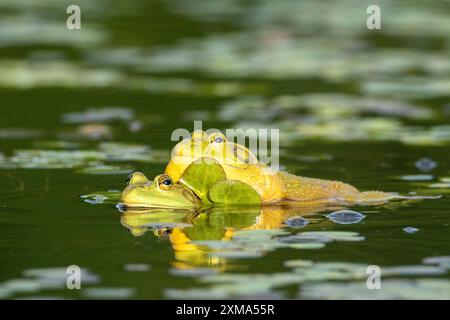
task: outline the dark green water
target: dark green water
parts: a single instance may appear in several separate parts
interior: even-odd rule
[[[52,297],[81,299],[96,298],[230,298],[234,297],[311,298],[411,298],[450,299],[450,199],[450,152],[450,70],[449,5],[444,0],[435,5],[400,1],[395,5],[382,4],[382,29],[372,32],[365,29],[366,4],[345,0],[329,6],[321,2],[259,1],[254,5],[220,1],[208,6],[205,1],[137,1],[127,5],[104,0],[95,5],[82,1],[82,30],[68,31],[65,26],[65,4],[44,0],[40,6],[28,7],[27,1],[0,2],[0,21],[4,27],[0,42],[0,298]],[[280,162],[288,171],[299,175],[345,181],[363,190],[378,190],[438,196],[442,198],[347,208],[366,215],[358,224],[338,224],[324,216],[338,208],[314,208],[213,211],[197,215],[169,212],[148,213],[134,220],[115,209],[113,199],[97,204],[86,203],[80,196],[123,189],[128,171],[139,170],[152,177],[164,171],[168,153],[175,143],[169,137],[175,128],[193,129],[193,120],[203,120],[203,128],[258,127],[280,129]],[[87,270],[89,276],[82,277],[82,290],[66,290],[66,267],[75,264]],[[369,290],[366,286],[368,265],[381,266],[381,290]],[[310,246],[292,245],[285,236],[317,231]],[[178,236],[189,241],[214,241],[177,245],[173,235],[155,235],[156,227],[174,227]],[[302,228],[290,228],[283,224],[288,217],[303,215],[310,223]],[[67,120],[68,113],[95,109],[97,119],[82,117],[79,122]],[[123,108],[114,119],[98,119],[98,111],[110,106]],[[21,155],[18,150],[57,150],[55,154]],[[100,174],[94,169],[100,165],[109,165],[107,173]],[[431,175],[425,182],[418,177],[409,178],[404,175]],[[425,164],[435,164],[428,168],[415,164],[426,157]],[[403,230],[407,226],[419,229],[411,234]],[[78,150],[97,152],[89,157]],[[241,231],[245,229],[261,229],[269,231]]]

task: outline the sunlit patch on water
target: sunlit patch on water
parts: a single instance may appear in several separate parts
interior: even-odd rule
[[[94,299],[127,299],[131,298],[135,295],[136,291],[132,288],[112,287],[92,287],[86,289],[82,291],[82,295],[87,298]]]
[[[434,179],[434,176],[429,174],[416,174],[414,175],[406,175],[395,177],[393,178],[407,181],[429,181]]]
[[[309,299],[359,299],[363,300],[368,299],[385,299],[389,300],[396,299],[408,299],[419,300],[423,299],[442,300],[448,300],[450,297],[450,281],[443,279],[418,279],[414,280],[402,279],[390,279],[383,282],[381,290],[368,290],[364,282],[354,283],[309,283],[301,287],[299,297]]]
[[[9,169],[13,168],[26,169],[78,169],[77,173],[92,174],[120,174],[125,175],[133,170],[131,166],[126,164],[120,165],[113,165],[109,163],[126,162],[157,163],[168,161],[171,152],[158,150],[152,150],[149,146],[136,144],[124,143],[109,143],[103,142],[98,145],[97,149],[87,150],[73,150],[41,149],[15,150],[11,156],[4,156],[0,158],[0,169]],[[72,147],[70,144],[60,143],[47,144],[48,147]]]
[[[44,292],[47,290],[60,290],[67,289],[67,278],[68,276],[66,268],[56,268],[48,268],[28,269],[22,272],[23,277],[9,280],[0,284],[0,298],[4,299],[8,298],[12,298],[22,294],[34,294]],[[100,282],[101,278],[87,269],[81,268],[80,279],[81,285],[92,285]]]
[[[435,295],[432,288],[438,290],[440,299],[448,299],[450,281],[443,279],[423,278],[429,276],[446,274],[449,268],[421,265],[413,266],[381,267],[383,277],[381,290],[369,290],[366,283],[368,265],[342,262],[332,262],[316,263],[305,260],[292,260],[284,262],[286,267],[291,268],[290,272],[267,274],[238,274],[234,273],[207,275],[200,277],[200,282],[210,286],[185,290],[177,289],[166,289],[166,296],[170,298],[201,299],[207,299],[208,295],[215,298],[224,298],[229,297],[240,298],[251,297],[257,294],[265,294],[285,292],[281,289],[294,285],[299,286],[299,298],[338,299],[413,299],[417,298],[432,299]],[[416,276],[421,278],[414,280],[395,279],[403,276]],[[280,293],[285,298],[291,297],[285,293]],[[351,292],[352,288],[356,292]]]

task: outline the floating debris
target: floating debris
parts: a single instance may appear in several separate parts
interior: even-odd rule
[[[58,140],[52,141],[54,140],[47,140],[43,141],[37,141],[33,142],[33,146],[37,149],[67,149],[72,150],[81,148],[82,144],[78,142],[73,142]]]
[[[326,243],[334,241],[362,241],[366,238],[362,236],[355,232],[335,231],[311,231],[309,232],[303,232],[292,235],[286,236],[281,236],[277,237],[278,240],[285,243]]]
[[[142,121],[138,120],[135,120],[130,123],[129,122],[128,129],[129,131],[134,133],[142,131],[142,130],[144,127],[144,125]]]
[[[425,174],[420,174],[416,175],[406,175],[394,177],[394,179],[406,181],[429,181],[434,179],[434,177],[433,175]]]
[[[16,128],[0,128],[0,139],[26,139],[40,137],[44,135],[43,131],[38,129]]]
[[[106,159],[109,161],[127,162],[130,161],[145,162],[154,163],[162,163],[170,161],[170,151],[166,150],[154,150],[149,146],[140,144],[126,143],[105,142],[99,144],[99,151],[105,153]]]
[[[450,256],[435,256],[431,257],[428,257],[424,259],[423,258],[423,263],[426,264],[437,265],[448,270],[450,270]]]
[[[419,276],[438,275],[442,275],[447,273],[446,269],[439,266],[421,265],[413,265],[409,266],[405,266],[385,267],[382,270],[383,276]]]
[[[446,300],[450,299],[450,281],[443,279],[413,279],[409,280],[403,279],[382,280],[382,290],[368,290],[367,286],[365,282],[336,283],[332,282],[322,283],[306,283],[301,286],[299,297],[306,299],[374,299],[399,300],[410,299],[414,300],[429,299],[441,299]]]
[[[94,140],[107,139],[111,139],[112,137],[112,130],[110,126],[102,124],[98,124],[93,123],[89,124],[84,124],[77,128],[77,132],[80,137],[86,138]]]
[[[218,297],[222,298],[239,297],[254,297],[257,292],[267,294],[284,287],[295,285],[300,285],[300,298],[308,298],[320,293],[320,298],[332,299],[336,298],[357,299],[361,297],[346,290],[346,286],[354,287],[361,286],[365,291],[365,297],[375,291],[384,294],[390,290],[385,291],[385,283],[392,283],[398,281],[394,279],[384,279],[382,290],[367,290],[367,264],[363,264],[340,262],[314,262],[302,259],[285,261],[285,267],[292,268],[291,272],[259,274],[227,273],[212,273],[198,276],[199,281],[211,285],[208,287],[184,289],[169,289],[164,292],[168,298],[191,298]],[[380,267],[385,278],[390,278],[400,276],[433,276],[445,274],[446,270],[440,267],[421,265],[413,265],[409,266]],[[429,281],[439,283],[438,291],[442,293],[442,290],[447,289],[449,282],[442,285],[442,279],[429,279],[423,278],[418,280],[405,280],[412,283],[417,281],[425,283]],[[400,293],[404,297],[411,297],[418,294],[418,290],[406,293],[399,289],[404,287],[400,285],[391,287],[398,288],[395,294]],[[330,285],[337,287],[330,292],[325,290]],[[434,297],[430,289],[425,294],[430,297]],[[341,293],[337,288],[343,289],[345,294]]]
[[[433,169],[437,167],[437,163],[431,159],[429,158],[421,158],[415,162],[415,166],[420,170],[424,172],[428,172],[433,170]]]
[[[411,234],[415,233],[419,231],[419,229],[414,227],[406,227],[402,229],[404,230],[403,231],[409,234]]]
[[[337,211],[326,215],[327,218],[332,221],[339,224],[352,224],[361,222],[365,217],[366,216],[358,212],[349,210],[340,210],[342,211]]]
[[[54,268],[42,268],[28,269],[23,271],[23,277],[21,278],[9,280],[0,284],[0,297],[4,299],[12,298],[19,294],[40,292],[43,290],[67,290],[67,267],[56,267]],[[81,273],[80,280],[82,285],[99,283],[100,278],[85,268],[80,268]]]
[[[173,268],[169,270],[169,274],[173,276],[194,277],[209,275],[217,272],[217,270],[211,268],[203,267],[205,268],[199,267],[192,267],[190,268]]]
[[[126,108],[118,107],[105,107],[101,108],[92,108],[85,110],[87,111],[79,112],[67,113],[62,116],[62,120],[64,123],[79,124],[83,123],[102,122],[122,121],[126,122],[131,121],[134,117],[134,111],[130,109]]]
[[[291,217],[285,221],[284,222],[285,225],[292,228],[302,228],[306,226],[309,222],[308,220],[300,216],[293,216],[295,217]]]
[[[108,165],[98,165],[94,166],[86,167],[77,171],[78,173],[94,175],[125,175],[130,173],[133,172],[133,168]]]
[[[293,268],[306,267],[310,267],[314,264],[313,261],[309,260],[304,260],[298,259],[300,260],[288,260],[283,263],[285,267]]]
[[[96,287],[94,288],[86,288],[82,290],[82,295],[88,298],[99,299],[130,299],[136,294],[136,290],[132,288],[105,287]]]
[[[80,197],[84,199],[83,201],[90,204],[100,204],[105,202],[105,200],[108,200],[108,197],[101,195],[97,194],[93,194],[91,195],[84,195]]]
[[[83,151],[61,150],[41,150],[38,149],[34,150],[16,150],[11,157],[7,158],[5,162],[11,166],[24,169],[69,169],[83,166],[89,164],[94,163],[98,164],[98,161],[105,159],[104,154],[96,151]]]
[[[124,75],[117,70],[87,68],[75,63],[59,61],[52,61],[35,63],[26,61],[1,59],[0,64],[0,87],[13,88],[28,89],[44,87],[53,87],[82,88],[91,87],[95,88],[116,86],[124,81]]]
[[[111,203],[116,201],[120,199],[121,191],[113,190],[109,190],[111,191],[106,191],[102,192],[89,194],[85,195],[81,195],[80,198],[85,202],[91,204],[101,204],[107,202],[107,203]]]
[[[434,188],[443,189],[450,188],[450,182],[442,182],[438,183],[434,183],[427,186],[430,188]]]
[[[125,271],[130,272],[147,272],[151,270],[151,266],[148,264],[125,264],[123,268],[124,268]]]

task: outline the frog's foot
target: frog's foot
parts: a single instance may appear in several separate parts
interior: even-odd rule
[[[434,199],[438,199],[442,196],[403,196],[396,193],[389,193],[378,191],[367,191],[365,192],[361,192],[356,195],[351,201],[359,204],[383,204],[391,200],[417,200]]]
[[[383,204],[389,201],[394,199],[398,199],[398,197],[401,197],[396,193],[390,193],[378,191],[366,191],[364,192],[360,192],[354,196],[354,197],[351,201],[358,204]]]

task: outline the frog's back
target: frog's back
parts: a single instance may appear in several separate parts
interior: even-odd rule
[[[285,193],[285,200],[298,201],[322,201],[341,199],[348,199],[354,197],[359,194],[359,190],[348,184],[338,181],[334,181],[297,176],[283,171],[279,171],[278,175],[284,183]]]
[[[369,191],[361,192],[354,187],[344,182],[302,177],[281,171],[278,175],[284,183],[285,195],[285,200],[292,201],[306,201],[324,203],[340,202],[365,204],[384,203],[390,200],[399,197],[394,193],[388,193],[380,191]]]

